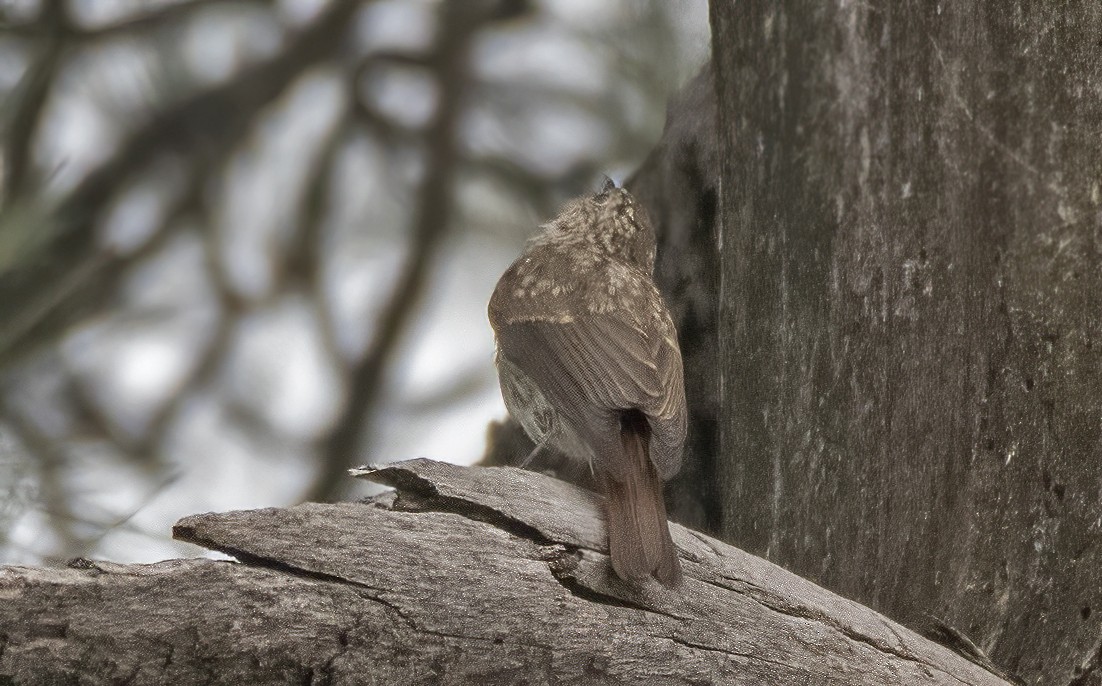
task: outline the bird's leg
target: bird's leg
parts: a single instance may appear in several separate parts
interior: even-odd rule
[[[536,444],[526,457],[522,460],[518,466],[523,469],[528,469],[531,464],[539,453],[543,451],[547,445],[550,432],[547,432]]]

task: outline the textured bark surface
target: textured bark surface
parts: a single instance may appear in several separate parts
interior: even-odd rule
[[[466,468],[419,460],[365,472],[366,477],[398,488],[397,496],[376,501],[199,515],[180,521],[175,536],[233,556],[240,561],[178,560],[152,565],[123,565],[83,561],[69,569],[5,568],[0,574],[0,683],[255,684],[386,683],[390,684],[707,683],[742,684],[1006,684],[1003,680],[862,606],[832,594],[765,561],[681,527],[673,527],[686,574],[685,588],[673,593],[655,583],[631,588],[610,574],[596,495],[562,482],[521,470]]]
[[[712,2],[712,19],[722,167],[721,455],[717,476],[724,494],[721,536],[911,626],[921,625],[929,612],[964,633],[1008,670],[1035,684],[1101,684],[1102,596],[1102,87],[1102,4],[1087,0],[1053,3],[994,0],[959,3],[873,1],[817,3]]]

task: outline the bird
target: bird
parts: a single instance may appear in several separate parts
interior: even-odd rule
[[[497,369],[505,406],[540,450],[550,447],[588,467],[603,494],[611,567],[619,578],[636,584],[652,576],[669,588],[682,584],[681,564],[669,531],[662,486],[680,470],[687,427],[683,366],[676,329],[653,277],[656,244],[654,231],[644,208],[630,193],[607,178],[601,189],[568,202],[540,231],[499,279],[489,302],[488,316],[495,335]]]

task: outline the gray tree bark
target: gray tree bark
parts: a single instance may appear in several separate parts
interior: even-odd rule
[[[994,0],[954,3],[871,0],[863,2],[712,2],[712,16],[720,147],[721,298],[719,305],[721,448],[715,476],[723,496],[718,535],[913,627],[931,613],[963,632],[1005,668],[1033,684],[1102,684],[1102,296],[1102,4],[1088,0],[1054,3]]]
[[[236,557],[238,563],[198,559],[137,566],[81,561],[67,569],[5,568],[0,576],[0,683],[253,684],[553,684],[929,684],[993,686],[1007,682],[874,612],[737,549],[677,525],[672,528],[687,581],[675,592],[654,583],[630,587],[610,573],[597,495],[564,482],[513,468],[468,468],[417,460],[363,473],[372,480],[397,487],[397,495],[368,502],[198,515],[179,522],[175,536]]]

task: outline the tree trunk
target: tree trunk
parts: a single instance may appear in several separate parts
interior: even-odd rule
[[[1102,268],[1102,5],[1097,2],[1035,3],[1001,0],[959,3],[873,1],[820,3],[712,2],[721,166],[721,456],[716,476],[724,496],[719,532],[724,538],[914,627],[929,613],[967,634],[998,663],[1034,684],[1100,684],[1099,649],[1102,625]]]
[[[210,560],[179,560],[151,565],[122,565],[84,561],[64,570],[9,568],[0,571],[0,683],[255,684],[377,683],[384,684],[876,684],[1005,685],[1005,681],[862,606],[832,594],[765,561],[680,526],[672,527],[686,576],[683,587],[673,592],[654,582],[630,587],[611,575],[596,495],[542,475],[510,468],[468,468],[417,460],[365,472],[370,479],[399,488],[391,500],[191,516],[175,526],[175,536],[236,557],[241,564]]]

